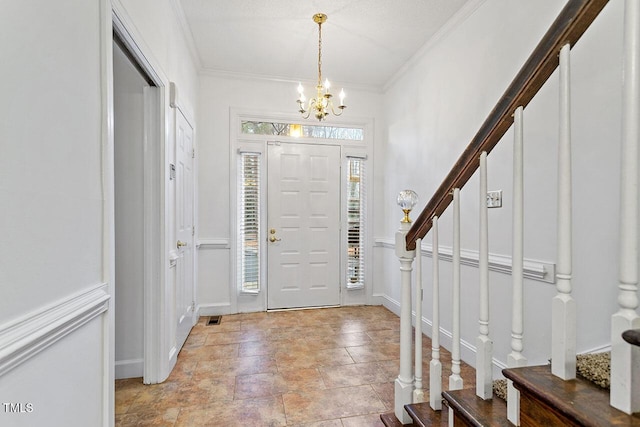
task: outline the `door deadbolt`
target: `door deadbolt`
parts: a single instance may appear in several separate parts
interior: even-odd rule
[[[281,239],[276,237],[275,234],[276,234],[276,230],[275,228],[271,228],[269,231],[270,235],[268,240],[273,243],[277,242],[275,241],[280,241]]]

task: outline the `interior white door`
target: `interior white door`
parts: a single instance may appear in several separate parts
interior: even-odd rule
[[[340,301],[340,151],[340,146],[302,144],[270,143],[268,149],[268,225],[267,234],[268,256],[267,288],[269,309],[338,305]]]
[[[176,244],[178,256],[176,267],[175,305],[177,319],[176,332],[176,349],[180,349],[184,343],[193,325],[194,317],[194,230],[194,156],[193,129],[178,109],[176,116],[176,193],[175,197],[176,203]]]

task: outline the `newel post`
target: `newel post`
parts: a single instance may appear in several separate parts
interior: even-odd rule
[[[395,383],[394,406],[394,412],[399,421],[405,424],[412,423],[411,418],[405,410],[404,405],[412,403],[414,380],[412,369],[412,321],[411,286],[412,265],[415,257],[415,251],[406,249],[405,237],[410,228],[411,222],[408,214],[417,202],[417,194],[410,190],[402,190],[398,196],[397,202],[404,212],[404,217],[396,234],[395,245],[396,255],[400,262],[401,279],[400,324],[400,371]]]

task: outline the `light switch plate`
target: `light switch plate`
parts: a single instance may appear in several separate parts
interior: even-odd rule
[[[487,194],[487,207],[490,208],[498,208],[502,207],[502,190],[498,190],[494,191],[488,191]]]

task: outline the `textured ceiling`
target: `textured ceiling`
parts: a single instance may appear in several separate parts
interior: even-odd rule
[[[318,28],[311,18],[316,13],[328,14],[328,20],[322,27],[323,48],[322,69],[324,77],[341,84],[356,84],[362,87],[380,88],[435,34],[470,0],[215,0],[179,0],[183,13],[183,23],[203,69],[210,71],[307,82],[317,80]]]

